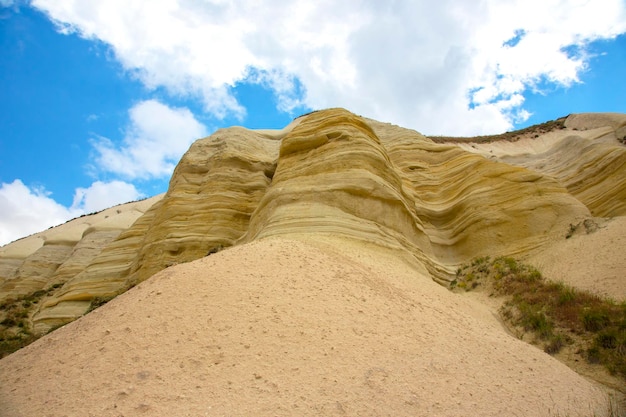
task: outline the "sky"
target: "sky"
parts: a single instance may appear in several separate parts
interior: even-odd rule
[[[176,163],[194,140],[210,135],[219,128],[237,125],[253,128],[282,128],[303,112],[340,106],[360,115],[410,128],[425,134],[470,135],[502,133],[578,112],[626,112],[626,0],[389,0],[293,0],[288,2],[275,0],[0,0],[0,245],[88,213],[165,192]]]

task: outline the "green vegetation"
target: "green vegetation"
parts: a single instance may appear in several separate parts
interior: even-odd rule
[[[506,300],[500,310],[501,317],[514,328],[530,333],[535,336],[535,342],[542,346],[547,353],[554,354],[567,345],[579,346],[577,352],[589,362],[604,365],[611,374],[626,378],[626,302],[618,303],[587,292],[575,289],[562,283],[551,282],[544,279],[539,271],[532,267],[518,262],[514,258],[502,257],[492,260],[488,257],[476,258],[473,262],[458,269],[456,278],[451,283],[451,289],[459,288],[467,291],[482,286],[492,295],[503,296]]]
[[[63,285],[62,283],[57,283],[43,290],[38,290],[26,295],[15,298],[9,298],[0,303],[0,358],[4,357],[24,347],[38,339],[39,335],[35,335],[32,331],[30,317],[37,306],[43,297],[51,295]],[[106,303],[117,296],[121,292],[105,297],[95,297],[92,299],[87,313]],[[51,331],[59,327],[58,326],[50,330]]]
[[[26,295],[15,298],[9,298],[0,303],[0,358],[1,358],[33,342],[37,338],[31,331],[29,317],[31,312],[37,305],[42,297],[49,295],[62,286],[62,283],[57,283],[44,290],[38,290]]]

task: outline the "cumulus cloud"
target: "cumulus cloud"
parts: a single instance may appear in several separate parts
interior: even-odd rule
[[[101,137],[93,140],[93,145],[96,152],[95,161],[98,169],[119,175],[129,179],[141,179],[160,178],[170,175],[181,156],[189,147],[193,141],[207,135],[206,127],[196,120],[190,111],[185,108],[171,108],[155,100],[148,100],[139,103],[129,110],[130,123],[122,144],[115,144],[110,139]]]
[[[118,204],[137,200],[143,196],[132,184],[117,180],[109,182],[96,181],[89,188],[76,188],[73,203],[70,210],[85,213],[97,212]]]
[[[7,243],[23,236],[44,230],[52,226],[57,225],[79,214],[59,204],[51,198],[49,193],[43,189],[29,188],[20,180],[15,180],[11,183],[3,183],[0,187],[0,245]]]
[[[195,119],[188,109],[171,108],[153,100],[140,102],[129,110],[130,123],[122,143],[117,144],[107,138],[98,138],[93,140],[96,170],[131,179],[148,179],[159,178],[170,175],[181,156],[194,140],[207,134],[205,127]],[[21,180],[17,179],[10,183],[2,183],[0,190],[0,245],[4,244],[24,236],[41,231],[83,214],[99,211],[118,204],[136,200],[144,196],[132,183],[119,180],[93,182],[89,187],[75,188],[73,204],[69,207],[61,205],[53,199],[51,193],[42,188],[28,187]]]
[[[207,111],[218,117],[228,115],[243,116],[245,111],[231,93],[236,82],[255,80],[275,89],[281,110],[289,110],[300,104],[313,108],[343,106],[358,113],[430,132],[463,133],[485,133],[508,129],[513,120],[528,117],[523,108],[523,93],[545,81],[565,86],[578,82],[589,60],[584,47],[594,40],[612,38],[626,31],[626,5],[623,0],[487,0],[479,2],[460,0],[399,0],[392,2],[373,0],[352,0],[341,2],[326,0],[263,1],[253,2],[242,0],[198,2],[183,0],[148,2],[139,0],[77,1],[33,0],[32,5],[48,13],[65,33],[75,32],[86,38],[98,39],[110,45],[117,59],[149,87],[163,87],[175,94],[195,95],[203,101]]]
[[[109,183],[96,182],[87,188],[78,188],[75,193],[74,202],[72,206],[68,208],[58,203],[51,197],[51,193],[42,188],[26,186],[21,180],[17,179],[10,183],[1,183],[0,188],[0,246],[17,239],[63,223],[68,220],[87,213],[101,210],[117,204],[135,200],[142,196],[132,185],[118,181],[113,181]]]

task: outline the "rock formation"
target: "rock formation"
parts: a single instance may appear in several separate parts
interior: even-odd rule
[[[84,270],[100,252],[115,240],[123,231],[127,229],[150,207],[162,197],[157,196],[146,200],[113,207],[97,213],[80,217],[64,224],[16,241],[0,248],[0,301],[13,297],[22,296],[55,284],[63,284]]]
[[[224,247],[271,236],[300,234],[339,235],[402,251],[415,267],[440,282],[448,281],[458,265],[485,254],[525,255],[538,251],[555,237],[565,235],[568,226],[593,216],[618,216],[626,214],[626,149],[619,141],[626,128],[626,115],[571,115],[559,129],[515,141],[498,140],[480,144],[460,140],[437,143],[415,131],[359,117],[339,108],[303,115],[281,131],[255,131],[237,127],[219,130],[211,136],[195,142],[177,165],[166,195],[134,205],[132,210],[114,209],[83,219],[82,227],[69,236],[62,227],[9,244],[0,251],[0,300],[42,289],[55,282],[64,286],[43,299],[31,316],[37,334],[83,315],[94,298],[111,298],[168,266],[197,259]],[[126,222],[112,222],[111,210],[124,214]]]
[[[521,166],[554,178],[567,189],[569,193],[584,204],[594,216],[603,217],[626,216],[626,148],[618,145],[626,143],[626,116],[622,114],[603,114],[574,114],[566,118],[561,129],[540,135],[535,134],[515,142],[500,141],[496,144],[466,144],[461,148],[505,163]]]
[[[512,406],[529,415],[579,415],[602,413],[602,392],[548,356],[506,334],[484,307],[460,300],[438,285],[451,281],[458,266],[480,256],[512,255],[548,267],[553,274],[568,270],[565,282],[604,294],[610,282],[612,296],[626,300],[626,260],[622,254],[626,208],[626,114],[579,114],[525,130],[487,138],[428,138],[415,131],[360,117],[340,108],[302,115],[281,131],[227,128],[194,143],[178,164],[165,195],[112,208],[0,247],[0,303],[24,299],[25,327],[39,335],[81,317],[95,305],[129,291],[110,304],[6,358],[0,368],[0,401],[10,383],[21,395],[38,397],[31,407],[14,399],[7,403],[16,414],[68,407],[72,392],[89,392],[93,398],[86,410],[99,415],[118,415],[117,407],[132,416],[145,411],[167,414],[205,411],[191,384],[213,400],[216,412],[247,411],[232,404],[236,399],[292,401],[296,393],[301,403],[266,404],[246,414],[267,415],[297,413],[300,404],[308,406],[301,415],[337,414],[372,415],[394,410],[399,415],[467,414],[470,410],[482,410],[482,415],[501,415]],[[74,361],[60,389],[48,387],[50,359],[60,363]],[[171,398],[160,379],[165,372],[167,378],[185,381],[183,397]],[[581,282],[584,262],[596,264],[593,286]],[[604,239],[612,240],[600,257],[592,254],[587,243]],[[317,389],[318,400],[290,387],[301,380]],[[159,399],[156,403],[141,402],[134,393],[137,386]],[[576,253],[575,268],[559,268],[563,253]],[[486,366],[494,380],[486,381],[475,376]],[[67,351],[59,348],[66,337],[76,341]],[[504,404],[488,399],[493,392],[502,393]],[[442,408],[440,402],[449,396],[459,402]],[[77,384],[86,371],[95,381]],[[181,350],[180,341],[192,345],[193,353]],[[513,363],[507,363],[508,348],[516,351]],[[192,369],[198,382],[191,382],[185,369]],[[275,372],[258,360],[273,360]],[[95,382],[98,373],[106,374],[106,382]],[[543,401],[525,403],[525,394]],[[206,257],[231,246],[227,253]]]

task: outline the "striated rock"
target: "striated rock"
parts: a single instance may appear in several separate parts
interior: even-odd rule
[[[516,141],[498,140],[478,144],[467,140],[439,144],[415,131],[356,116],[344,109],[330,109],[301,116],[281,131],[249,130],[239,127],[224,129],[194,143],[175,168],[167,194],[141,204],[122,227],[107,226],[102,214],[96,223],[87,216],[80,232],[65,233],[59,228],[55,239],[39,237],[40,243],[16,242],[0,250],[0,270],[7,294],[17,288],[33,288],[57,281],[65,285],[45,299],[31,318],[38,333],[85,314],[94,298],[109,299],[171,265],[192,261],[225,247],[274,236],[296,236],[309,235],[346,238],[397,251],[417,271],[441,283],[451,279],[457,267],[477,256],[517,255],[524,256],[541,251],[566,234],[570,224],[577,224],[589,217],[623,215],[626,208],[625,147],[616,139],[625,126],[626,115],[570,116],[558,130],[544,130]],[[66,248],[65,252],[48,256],[55,259],[38,279],[28,278],[21,271],[35,263],[38,247],[44,252]]]
[[[97,297],[104,298],[111,298],[127,289],[126,282],[130,270],[130,266],[137,254],[138,249],[143,241],[144,235],[151,224],[154,208],[162,203],[160,195],[141,208],[149,208],[132,226],[118,235],[116,239],[110,242],[94,255],[86,267],[67,281],[64,286],[51,297],[44,301],[34,315],[32,320],[35,333],[41,334],[56,326],[66,323],[84,314],[88,309],[93,299]]]
[[[132,283],[140,282],[168,266],[197,259],[219,248],[233,245],[247,230],[250,217],[271,182],[275,170],[277,153],[280,142],[273,137],[238,127],[219,130],[210,137],[196,141],[183,157],[174,172],[167,194],[153,212],[152,226],[147,230],[137,256],[132,264],[128,281]]]
[[[554,180],[541,174],[467,153],[454,146],[438,145],[414,131],[359,118],[345,111],[334,110],[317,113],[306,118],[283,139],[274,181],[253,215],[246,241],[262,237],[295,233],[338,234],[406,250],[437,280],[447,280],[457,265],[481,254],[520,253],[536,248],[546,241],[550,234],[559,233],[572,221],[589,215],[589,211]]]
[[[584,204],[594,216],[607,217],[626,215],[626,147],[624,143],[626,136],[626,115],[606,113],[596,114],[589,113],[569,115],[563,123],[565,128],[535,137],[527,137],[515,142],[499,141],[495,143],[456,143],[464,150],[480,154],[510,164],[521,166],[554,178],[567,189],[569,193]]]
[[[405,188],[409,190],[416,211],[431,242],[436,261],[441,264],[454,266],[468,261],[476,256],[526,253],[543,245],[552,235],[561,233],[570,221],[590,215],[588,209],[569,194],[563,186],[553,179],[537,172],[492,160],[464,151],[457,146],[437,144],[415,132],[392,125],[370,121],[385,145],[392,161],[405,180]]]
[[[126,204],[107,209],[97,213],[75,219],[64,224],[37,234],[24,238],[0,248],[0,302],[8,298],[15,298],[50,288],[53,284],[57,287],[81,273],[122,231],[126,229],[162,196],[157,196],[150,199]],[[34,328],[37,333],[44,332],[53,326],[67,322],[67,316],[64,316],[64,321],[56,321],[42,327],[37,325],[36,319]],[[75,313],[69,317],[76,318]]]
[[[94,297],[110,298],[167,267],[179,263],[198,259],[219,248],[233,245],[247,230],[249,219],[270,182],[274,172],[279,142],[271,132],[259,133],[235,127],[228,129],[222,129],[209,138],[196,141],[180,161],[173,175],[168,192],[142,217],[95,258],[87,268],[72,279],[55,296],[48,300],[34,318],[35,327],[40,332],[59,323],[71,320],[85,313]]]
[[[11,296],[16,297],[28,294],[41,289],[47,286],[58,267],[69,257],[72,251],[72,246],[60,244],[46,244],[24,260],[11,277],[7,277],[0,289],[0,297],[3,299]]]
[[[81,240],[72,248],[72,252],[68,259],[56,270],[55,276],[55,280],[59,282],[65,282],[84,270],[102,250],[106,246],[119,236],[122,230],[87,230],[84,234]]]
[[[403,187],[403,181],[377,135],[365,121],[344,110],[333,110],[315,113],[305,119],[283,138],[280,149],[277,167],[272,183],[253,214],[249,230],[243,241],[249,241],[270,236],[298,234],[320,234],[341,235],[355,239],[366,240],[385,246],[403,248],[413,254],[426,267],[435,268],[428,260],[432,252],[429,240],[415,211],[415,206]]]

